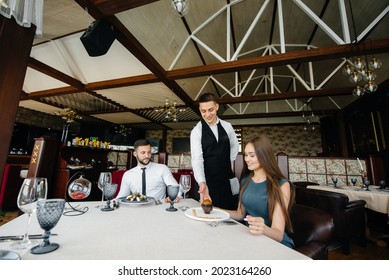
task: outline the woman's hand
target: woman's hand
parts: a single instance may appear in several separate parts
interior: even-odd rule
[[[253,217],[249,215],[244,219],[248,221],[250,233],[259,235],[263,235],[267,226],[266,226],[263,218],[261,217]]]

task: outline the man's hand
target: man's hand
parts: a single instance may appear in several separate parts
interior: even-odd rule
[[[201,182],[199,185],[199,189],[198,193],[200,194],[200,203],[204,203],[202,202],[206,199],[208,199],[212,201],[211,196],[210,198],[208,187],[205,182]]]

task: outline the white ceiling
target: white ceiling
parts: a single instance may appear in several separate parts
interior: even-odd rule
[[[299,57],[299,53],[309,48],[323,50],[349,43],[347,37],[351,40],[367,31],[359,40],[362,44],[352,47],[373,46],[377,40],[389,40],[389,0],[373,1],[351,0],[355,26],[355,33],[348,1],[302,0],[279,1],[273,0],[190,0],[190,11],[183,19],[171,11],[170,0],[149,0],[128,2],[123,0],[116,1],[68,0],[45,0],[43,26],[43,37],[35,39],[31,54],[32,59],[27,70],[23,91],[27,94],[20,102],[19,106],[54,115],[56,111],[69,107],[86,116],[116,124],[126,123],[146,127],[157,122],[163,128],[191,128],[199,118],[196,109],[195,101],[200,94],[209,91],[221,97],[232,99],[222,104],[220,114],[236,125],[246,125],[302,122],[302,118],[295,116],[304,110],[313,110],[320,114],[330,114],[345,107],[357,99],[351,93],[352,84],[341,73],[343,60],[340,56],[306,62],[288,64],[277,62],[284,46],[286,55]],[[92,20],[92,16],[103,18],[111,24],[119,35],[105,55],[91,58],[79,39]],[[161,113],[154,112],[153,108],[164,105],[166,98],[188,108],[178,116],[179,122],[167,121]],[[381,84],[389,78],[389,43],[385,41],[386,47],[374,55],[383,61],[383,66],[377,70],[377,84]],[[349,33],[343,35],[339,3],[344,3],[348,20]],[[332,91],[338,92],[348,90],[351,94],[329,96]],[[344,46],[344,57],[353,50],[349,47]],[[120,8],[138,4],[142,6],[126,10]],[[327,91],[328,95],[315,97],[321,91]],[[279,13],[277,3],[282,4],[282,17]],[[242,67],[240,62],[254,65]],[[302,106],[310,100],[308,108]],[[267,58],[271,62],[262,65]],[[261,100],[249,98],[261,96]],[[89,14],[83,9],[86,4]],[[283,25],[278,21],[282,18]]]

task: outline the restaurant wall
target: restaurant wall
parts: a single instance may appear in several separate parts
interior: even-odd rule
[[[248,140],[258,135],[262,134],[269,138],[273,145],[275,153],[283,152],[291,156],[316,156],[322,152],[322,144],[320,128],[319,126],[313,131],[305,131],[303,126],[299,126],[269,126],[247,127],[240,127],[242,130],[242,143],[243,147]],[[167,133],[166,150],[169,154],[173,152],[173,138],[190,138],[190,130],[168,130]],[[162,130],[146,130],[146,138],[151,138],[162,139],[163,135]]]

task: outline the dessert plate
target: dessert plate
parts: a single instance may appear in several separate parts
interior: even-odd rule
[[[185,215],[189,218],[200,221],[211,222],[216,222],[228,220],[230,217],[229,213],[219,209],[213,209],[210,214],[205,214],[201,207],[197,207],[193,208],[190,208],[185,211]]]

